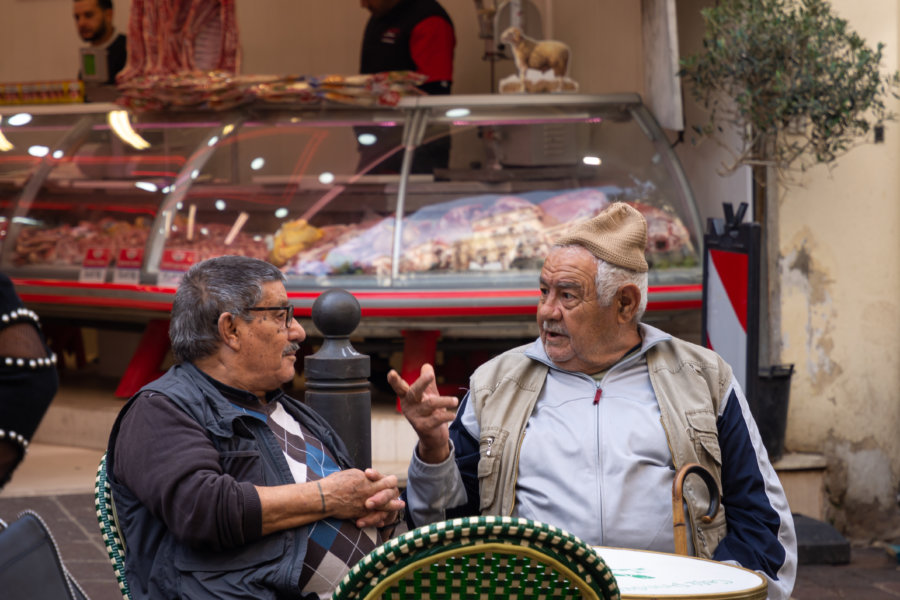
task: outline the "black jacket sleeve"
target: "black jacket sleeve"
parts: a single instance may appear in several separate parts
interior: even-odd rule
[[[132,405],[122,419],[115,447],[114,475],[180,540],[191,545],[216,550],[236,547],[261,537],[262,517],[259,497],[252,483],[238,481],[223,470],[218,452],[203,428],[161,394],[145,391]]]

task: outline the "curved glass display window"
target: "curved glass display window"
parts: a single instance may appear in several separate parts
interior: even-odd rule
[[[530,291],[515,302],[532,307],[538,271],[547,249],[566,228],[597,213],[614,200],[632,203],[646,216],[650,233],[647,251],[653,287],[678,286],[695,301],[699,298],[701,226],[691,192],[666,138],[637,95],[566,95],[410,96],[395,107],[316,106],[252,106],[232,111],[128,113],[111,104],[40,108],[28,120],[5,110],[0,127],[7,145],[0,149],[0,199],[5,239],[0,249],[0,267],[20,278],[176,286],[189,264],[215,255],[244,254],[267,259],[287,273],[289,289],[298,293],[336,286],[359,290],[409,289],[461,294],[471,289]]]
[[[402,105],[411,112],[406,130],[412,151],[401,171],[406,175],[396,189],[383,189],[385,205],[362,197],[353,185],[334,185],[320,196],[332,221],[321,227],[315,216],[303,224],[323,232],[296,254],[278,257],[285,271],[295,277],[337,276],[348,273],[370,276],[377,285],[455,289],[470,287],[533,287],[544,255],[558,235],[577,221],[591,217],[615,200],[629,202],[645,215],[649,229],[647,257],[651,267],[651,284],[699,283],[700,221],[683,173],[661,130],[636,95],[598,97],[582,96],[543,97],[533,96],[430,97],[411,100]],[[341,206],[368,208],[380,206],[367,214],[372,218],[343,219]],[[338,238],[327,233],[335,225],[342,226]],[[370,178],[358,171],[355,184]]]
[[[260,111],[223,121],[200,146],[162,205],[154,230],[161,233],[151,243],[148,270],[166,279],[180,270],[175,257],[190,262],[224,254],[242,254],[266,259],[278,266],[301,285],[310,277],[314,286],[322,276],[328,276],[330,285],[342,285],[340,281],[350,276],[354,286],[389,284],[393,233],[403,158],[404,112],[396,110],[363,110],[335,106],[329,110]]]
[[[5,211],[8,241],[2,251],[0,266],[15,270],[17,275],[65,279],[95,275],[100,283],[107,279],[107,269],[128,262],[136,276],[143,263],[143,254],[160,204],[202,137],[217,123],[179,122],[176,118],[165,122],[142,122],[115,106],[94,104],[81,107],[65,107],[66,113],[38,112],[22,131],[32,157],[25,183],[16,182],[9,196],[9,207]],[[16,132],[9,132],[14,141],[19,137]]]
[[[57,151],[58,145],[72,127],[72,116],[56,114],[35,114],[20,107],[10,107],[0,109],[0,255],[5,254],[3,247],[9,237],[10,228],[17,213],[16,208],[24,187],[39,170],[46,156]]]

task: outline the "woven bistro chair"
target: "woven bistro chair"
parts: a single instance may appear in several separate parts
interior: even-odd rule
[[[419,599],[517,599],[521,600],[568,599],[619,600],[620,596],[614,576],[602,559],[591,547],[572,534],[547,524],[519,518],[480,516],[450,520],[414,529],[381,545],[361,560],[338,585],[332,600]]]
[[[99,524],[104,542],[123,600],[131,600],[131,595],[125,574],[125,543],[120,534],[110,487],[107,477],[106,464],[106,454],[104,453],[100,461],[95,482],[95,507]]]

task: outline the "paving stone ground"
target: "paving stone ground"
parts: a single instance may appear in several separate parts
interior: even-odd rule
[[[49,527],[56,540],[67,567],[92,600],[122,600],[102,541],[91,494],[62,495],[0,498],[0,518],[11,523],[22,510],[30,509],[40,514]],[[793,600],[825,600],[842,599],[865,600],[895,600],[900,598],[900,563],[882,547],[868,546],[851,548],[851,562],[846,565],[801,565],[798,571],[798,578],[793,595]]]

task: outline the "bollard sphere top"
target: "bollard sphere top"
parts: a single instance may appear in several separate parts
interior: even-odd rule
[[[317,329],[326,337],[340,337],[349,336],[357,327],[361,318],[361,311],[359,303],[355,297],[347,291],[342,289],[332,289],[324,292],[316,299],[312,307],[312,320]]]

